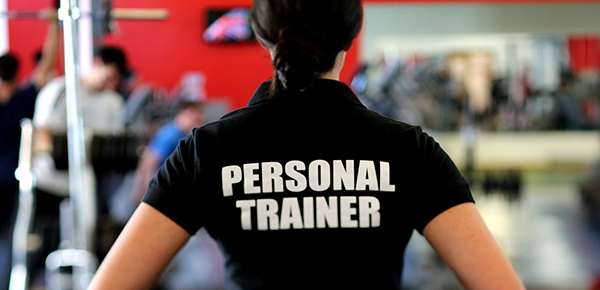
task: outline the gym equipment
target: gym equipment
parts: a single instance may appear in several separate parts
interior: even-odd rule
[[[101,19],[110,16],[108,19],[121,20],[166,20],[169,16],[169,12],[165,9],[146,9],[124,8],[113,8],[108,11],[100,11],[89,14],[83,14],[80,16],[89,16]],[[0,13],[0,17],[6,17],[10,19],[44,19],[45,15],[43,11],[4,11]]]
[[[103,34],[110,34],[114,29],[114,20],[166,20],[169,16],[169,11],[165,9],[124,8],[112,8],[112,0],[105,0],[103,1],[92,1],[92,12],[82,13],[78,8],[72,11],[74,19],[78,19],[81,17],[91,17],[94,23],[93,37],[98,43]],[[0,18],[5,17],[11,19],[44,19],[47,17],[45,11],[0,11]],[[59,4],[56,5],[58,9]]]
[[[72,249],[70,247],[74,237],[71,237],[73,224],[71,202],[66,198],[60,205],[61,242],[60,245],[61,250],[54,251],[46,258],[46,289],[51,290],[76,289],[86,289],[98,264],[96,257],[88,251]]]
[[[21,129],[22,133],[18,167],[15,173],[16,177],[19,182],[19,203],[13,236],[12,265],[9,288],[11,290],[27,289],[27,286],[29,278],[27,268],[28,236],[32,228],[34,209],[34,196],[33,191],[35,184],[35,175],[32,170],[33,126],[31,120],[26,119],[21,122]]]
[[[96,259],[93,254],[84,250],[66,249],[52,252],[48,257],[46,263],[46,285],[48,290],[79,289],[86,289],[93,276],[97,263]],[[72,271],[68,271],[61,270],[62,268],[72,267]]]
[[[423,126],[427,131],[439,132],[459,130],[461,143],[465,145],[461,160],[455,160],[463,164],[462,171],[469,184],[475,184],[475,175],[477,159],[476,148],[480,145],[479,134],[480,121],[474,111],[470,110],[469,98],[461,98],[451,79],[438,67],[444,67],[439,59],[433,59],[414,60],[408,59],[404,61],[397,59],[383,62],[377,66],[369,68],[364,66],[359,69],[352,82],[353,88],[367,107],[381,114],[410,124]],[[498,177],[490,175],[486,176],[484,180],[486,193],[502,193],[509,201],[519,201],[522,189],[522,175],[517,166],[514,170],[501,169],[498,173]],[[501,84],[497,84],[496,91],[503,88]],[[500,95],[505,92],[496,92]]]
[[[597,162],[593,167],[586,178],[579,184],[579,190],[581,197],[582,204],[588,218],[593,222],[600,225],[600,162]]]
[[[100,172],[108,170],[117,170],[125,172],[136,168],[139,159],[141,142],[140,137],[133,135],[105,136],[95,135],[92,140],[92,165],[95,172]]]
[[[142,142],[142,138],[136,135],[130,134],[122,135],[94,135],[91,140],[91,164],[95,173],[109,170],[120,171],[124,172],[135,169],[137,165],[141,151]],[[69,168],[68,155],[68,139],[66,135],[54,135],[52,139],[53,143],[51,155],[54,161],[57,170],[66,170]]]
[[[96,222],[95,188],[89,179],[91,168],[87,162],[85,148],[85,138],[83,128],[83,121],[80,108],[81,91],[78,49],[79,45],[77,35],[78,27],[77,20],[79,16],[78,0],[61,0],[59,12],[59,19],[63,21],[65,64],[65,80],[67,107],[68,141],[69,186],[71,210],[66,212],[70,215],[64,218],[70,226],[60,228],[66,230],[70,241],[61,245],[66,248],[52,252],[48,257],[46,262],[47,270],[46,280],[50,289],[66,289],[81,290],[86,289],[96,268],[96,264],[93,252],[94,246],[93,242]],[[60,268],[71,267],[71,275],[67,277],[70,283],[64,283]],[[57,279],[60,283],[52,284]]]
[[[78,0],[57,0],[58,18],[62,22],[64,34],[65,72],[68,132],[66,137],[53,139],[58,168],[69,168],[69,185],[70,197],[61,205],[60,224],[61,243],[58,250],[49,255],[46,262],[46,277],[47,289],[86,289],[97,265],[97,260],[94,254],[97,215],[94,168],[98,170],[129,170],[137,165],[139,146],[136,136],[97,136],[91,139],[92,158],[86,158],[86,147],[79,101],[81,93],[78,30],[78,20],[84,18],[92,19],[92,33],[95,45],[99,45],[103,35],[112,31],[114,20],[163,20],[168,18],[169,12],[164,9],[113,9],[111,0],[91,1],[90,12],[83,12],[79,9]],[[30,122],[24,122],[21,154],[28,154],[26,158],[22,157],[17,173],[21,186],[20,201],[15,229],[13,254],[14,258],[10,290],[25,290],[29,288],[30,275],[27,263],[27,241],[35,214],[33,190],[35,183],[35,177],[31,169],[31,147],[33,127]],[[0,13],[0,17],[15,19],[46,19],[46,11],[5,11]]]
[[[166,20],[169,16],[169,11],[165,9],[148,9],[126,8],[112,8],[110,2],[111,1],[104,1],[101,9],[92,13],[81,13],[75,12],[75,15],[83,17],[92,17],[96,19],[101,19],[108,23],[113,20]],[[0,17],[5,17],[11,19],[45,19],[45,11],[0,11]]]
[[[522,195],[522,189],[523,185],[522,174],[520,171],[514,170],[510,170],[497,173],[487,172],[485,175],[484,180],[482,185],[484,194],[488,195],[495,194],[499,194],[503,196],[510,202],[516,202],[520,200]]]

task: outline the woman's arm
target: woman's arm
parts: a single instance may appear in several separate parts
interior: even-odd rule
[[[424,229],[423,234],[443,261],[452,269],[465,288],[469,290],[498,290],[503,289],[517,290],[525,288],[510,262],[488,229],[474,204],[470,203],[463,203],[445,211],[433,219]]]
[[[116,241],[92,280],[88,290],[109,289],[129,290],[138,289],[149,289],[158,279],[165,268],[190,237],[189,233],[160,212],[145,203],[141,203]]]

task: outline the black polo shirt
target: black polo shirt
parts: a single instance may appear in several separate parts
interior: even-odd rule
[[[246,107],[232,112],[219,120],[196,129],[182,141],[151,182],[144,201],[169,217],[192,235],[203,226],[219,244],[224,254],[227,273],[226,289],[399,289],[404,249],[414,229],[421,233],[428,222],[443,211],[460,203],[473,202],[468,185],[452,161],[434,140],[419,128],[384,117],[364,107],[353,92],[344,83],[322,79],[300,93],[281,93],[272,99],[267,99],[269,82],[262,83]]]

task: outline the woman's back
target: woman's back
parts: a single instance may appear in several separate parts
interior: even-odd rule
[[[246,108],[232,112],[218,121],[198,129],[180,145],[181,156],[171,157],[171,164],[184,163],[183,170],[168,166],[159,171],[156,186],[152,186],[144,201],[164,213],[191,233],[203,226],[217,240],[225,255],[229,282],[243,289],[283,289],[301,285],[314,289],[320,285],[353,286],[361,285],[375,289],[398,289],[402,264],[402,254],[414,228],[421,231],[428,221],[444,210],[459,203],[472,201],[467,185],[451,162],[432,139],[415,127],[388,119],[366,109],[346,85],[332,80],[319,80],[302,92],[281,95],[266,100],[268,83],[261,86]],[[170,192],[179,192],[177,196],[163,194],[164,187]],[[437,199],[441,205],[433,208],[430,199]],[[430,168],[446,162],[447,169]],[[443,192],[451,197],[446,199],[436,196]]]

